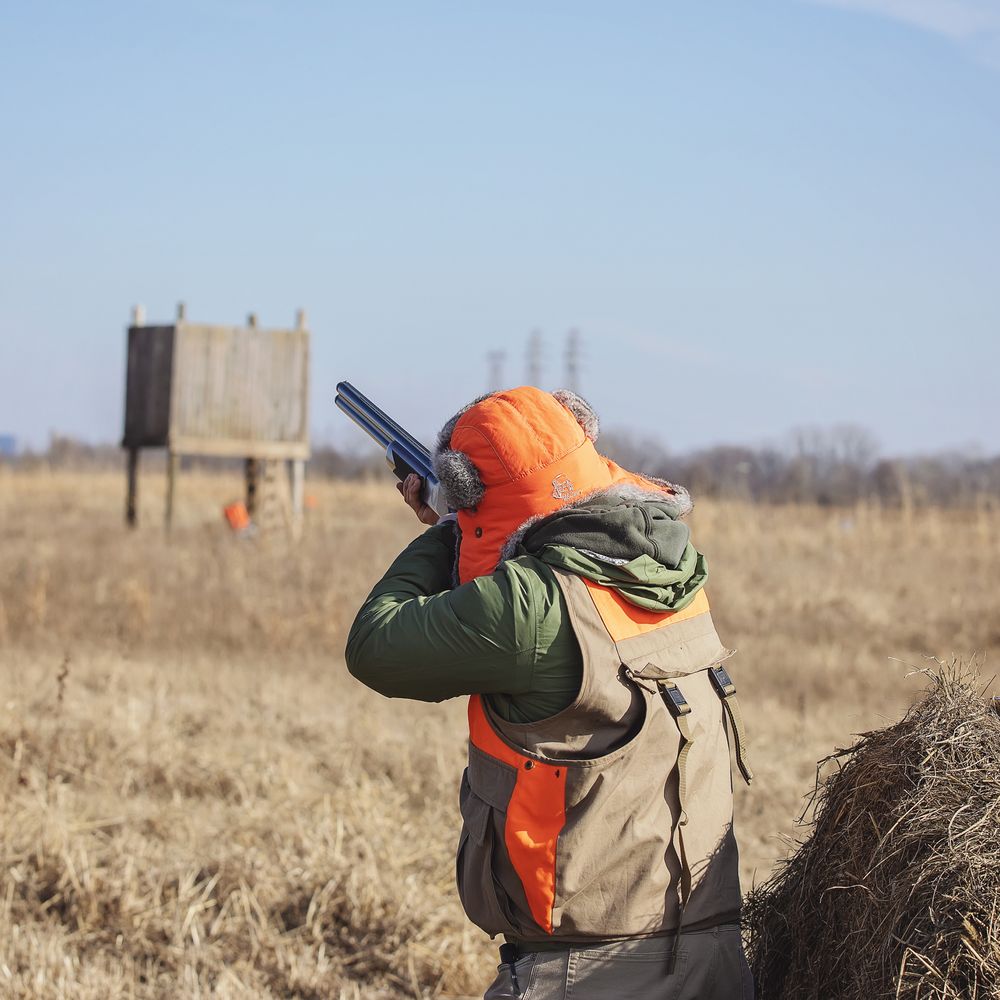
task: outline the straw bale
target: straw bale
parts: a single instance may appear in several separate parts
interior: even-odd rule
[[[771,879],[749,894],[745,914],[750,956],[760,1000],[938,1000],[982,1000],[1000,997],[1000,725],[996,704],[977,691],[972,672],[952,661],[927,672],[932,682],[921,700],[897,724],[861,735],[856,743],[820,763],[834,766],[816,787],[804,820],[808,836]]]

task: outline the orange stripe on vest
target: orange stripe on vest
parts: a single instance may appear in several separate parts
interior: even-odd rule
[[[595,605],[606,628],[615,642],[621,641],[707,613],[710,609],[706,592],[702,588],[687,607],[678,611],[652,612],[634,605],[614,590],[601,586],[586,578],[582,578],[587,586]]]
[[[510,860],[522,883],[532,916],[547,933],[552,933],[552,914],[555,894],[556,847],[559,835],[565,825],[565,799],[566,769],[531,758],[515,750],[499,737],[488,720],[479,694],[470,697],[468,714],[471,743],[483,752],[517,769],[516,783],[507,810],[505,828],[505,843]]]

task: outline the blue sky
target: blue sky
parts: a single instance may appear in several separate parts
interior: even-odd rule
[[[307,307],[313,332],[312,416],[317,440],[357,441],[331,404],[335,382],[348,377],[425,436],[485,386],[487,350],[507,349],[506,382],[523,381],[525,341],[532,328],[544,332],[547,387],[562,383],[561,342],[570,326],[581,329],[585,348],[582,387],[610,426],[634,427],[678,452],[716,442],[779,442],[792,427],[850,422],[870,427],[888,454],[970,445],[1000,451],[1000,279],[1000,4],[994,0],[760,0],[756,2],[294,2],[0,2],[0,428],[38,445],[51,430],[114,441],[121,433],[124,332],[131,304],[142,301],[151,319],[169,319],[182,298],[192,319],[236,323],[254,309],[265,325],[289,325],[296,306]]]

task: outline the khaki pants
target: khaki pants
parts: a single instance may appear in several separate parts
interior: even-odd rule
[[[668,971],[674,937],[641,939],[590,948],[583,946],[560,951],[527,953],[519,956],[513,966],[501,965],[496,979],[485,995],[484,1000],[610,1000],[753,1000],[754,989],[751,975],[743,954],[738,925],[730,924],[702,931],[683,932],[672,975]]]

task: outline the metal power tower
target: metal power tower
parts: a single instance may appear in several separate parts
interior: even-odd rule
[[[533,330],[529,336],[526,354],[526,381],[528,385],[540,387],[542,379],[542,352],[543,344],[541,331]]]
[[[581,361],[581,338],[578,329],[570,329],[567,335],[565,354],[565,387],[575,392],[579,392],[579,388]]]
[[[488,391],[498,391],[504,388],[503,368],[506,358],[506,353],[502,350],[492,350],[487,353],[488,368],[489,372],[488,377]]]

